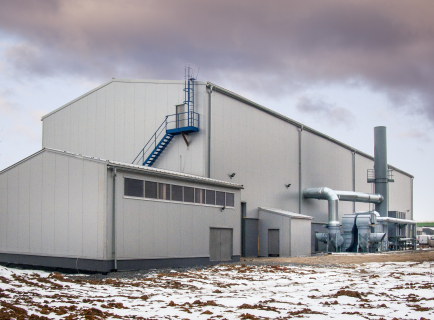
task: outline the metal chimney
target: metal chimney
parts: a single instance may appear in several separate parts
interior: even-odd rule
[[[381,217],[388,217],[388,184],[389,180],[388,177],[387,154],[387,148],[386,127],[384,126],[374,127],[374,159],[375,181],[375,193],[380,194],[385,198],[381,203],[377,203],[375,206],[375,210],[379,213]]]

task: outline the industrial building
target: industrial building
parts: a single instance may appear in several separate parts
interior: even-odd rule
[[[381,146],[376,144],[375,170],[373,157],[304,125],[210,82],[197,81],[187,72],[186,81],[172,81],[113,79],[42,117],[43,127],[42,150],[0,172],[0,262],[101,271],[204,264],[239,260],[241,256],[306,256],[318,251],[376,251],[399,247],[400,241],[414,238],[413,207],[413,176],[388,164],[386,160],[385,127],[376,128]]]

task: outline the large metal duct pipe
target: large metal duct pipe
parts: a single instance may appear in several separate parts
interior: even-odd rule
[[[311,198],[328,200],[328,210],[329,224],[335,225],[339,225],[338,214],[338,204],[339,200],[344,201],[364,202],[369,203],[373,203],[378,204],[382,202],[384,198],[381,194],[371,194],[358,192],[346,191],[336,191],[326,187],[320,188],[308,188],[303,191],[304,198]]]
[[[382,195],[384,197],[384,201],[375,204],[375,210],[379,213],[381,217],[388,217],[388,178],[387,155],[387,148],[386,127],[382,126],[374,127],[374,159],[375,181],[375,192]]]
[[[326,187],[320,188],[308,188],[303,191],[304,198],[308,198],[323,199],[328,201],[328,222],[327,226],[328,230],[328,234],[317,234],[318,240],[325,242],[326,237],[330,240],[336,248],[341,247],[344,242],[344,238],[340,235],[340,225],[338,217],[338,208],[339,200],[346,201],[376,203],[380,203],[383,201],[383,197],[378,194],[370,194],[358,192],[342,191],[336,191]]]
[[[372,194],[357,192],[339,191],[335,191],[340,201],[349,201],[358,202],[373,203],[377,204],[381,203],[384,199],[384,197],[380,194]]]
[[[320,188],[310,188],[304,189],[303,194],[304,198],[311,198],[327,200],[328,202],[328,225],[339,225],[338,214],[338,207],[339,199],[335,191],[331,189],[326,187]]]

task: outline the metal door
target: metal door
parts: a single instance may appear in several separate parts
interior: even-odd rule
[[[221,234],[220,261],[227,261],[231,260],[232,254],[232,229],[221,229]]]
[[[268,256],[274,257],[278,257],[279,255],[279,229],[269,229],[268,232]]]
[[[186,126],[186,119],[187,119],[185,111],[185,104],[179,104],[181,105],[176,105],[176,128],[181,128]]]
[[[232,256],[233,231],[232,229],[218,228],[210,228],[210,261],[227,261],[231,260]]]

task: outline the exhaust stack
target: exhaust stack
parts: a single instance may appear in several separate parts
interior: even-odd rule
[[[382,202],[375,204],[375,210],[379,213],[381,217],[388,217],[388,184],[389,180],[388,178],[387,155],[387,146],[386,127],[384,126],[374,127],[374,159],[375,181],[375,193],[382,195],[384,199]]]

